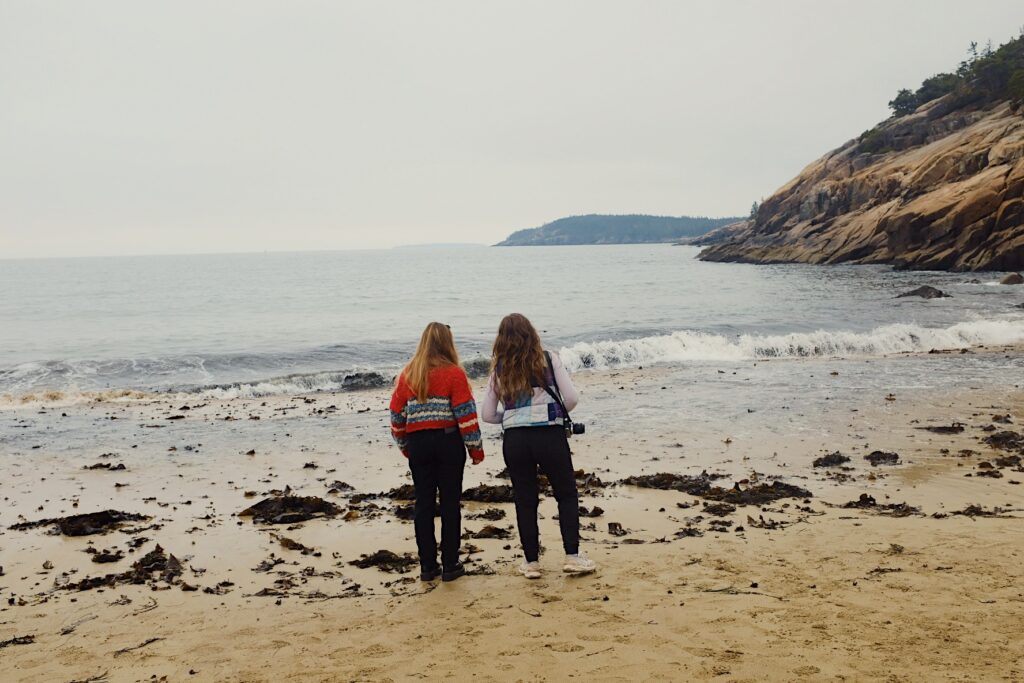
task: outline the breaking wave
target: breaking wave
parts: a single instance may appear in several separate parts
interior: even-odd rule
[[[678,331],[670,334],[628,339],[578,343],[561,349],[560,356],[569,370],[591,369],[599,370],[655,363],[710,361],[726,362],[763,359],[853,356],[872,356],[899,353],[957,349],[971,346],[1024,343],[1024,320],[981,320],[959,323],[943,328],[927,328],[912,324],[891,324],[861,333],[823,330],[807,333],[793,333],[781,335],[740,335],[733,337],[695,331]]]
[[[85,401],[131,401],[178,395],[219,399],[245,398],[325,392],[345,392],[389,387],[400,367],[387,356],[374,355],[378,362],[347,364],[347,370],[329,369],[282,373],[281,367],[308,365],[309,359],[298,353],[275,359],[262,367],[195,356],[173,359],[28,363],[0,371],[0,407],[23,406],[28,403],[57,404]],[[1024,318],[969,321],[937,328],[908,324],[885,325],[866,332],[820,331],[770,335],[728,335],[692,330],[643,337],[580,342],[559,349],[567,369],[599,371],[640,365],[705,362],[739,362],[762,359],[781,359],[876,356],[1024,342]],[[464,364],[470,377],[481,378],[489,372],[489,359],[478,355]],[[232,366],[245,365],[244,372],[231,372]],[[210,366],[225,365],[214,375]],[[337,367],[331,360],[323,359],[322,364]]]

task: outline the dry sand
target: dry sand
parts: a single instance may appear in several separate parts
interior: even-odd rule
[[[402,458],[387,441],[386,391],[229,401],[151,398],[86,403],[36,402],[1,411],[0,641],[30,636],[0,648],[0,679],[7,681],[319,681],[437,679],[500,681],[619,680],[1024,681],[1024,493],[1020,466],[993,467],[1002,477],[979,476],[996,457],[1014,455],[981,442],[991,429],[1024,432],[1024,392],[1009,383],[946,394],[863,395],[856,407],[808,415],[815,429],[705,428],[636,419],[636,429],[574,439],[576,465],[608,482],[641,473],[723,473],[722,486],[780,480],[809,489],[814,497],[787,499],[713,516],[695,495],[620,485],[594,489],[580,501],[605,513],[585,520],[584,547],[601,567],[592,577],[562,576],[554,501],[541,502],[544,578],[530,583],[514,573],[518,558],[512,505],[466,503],[463,528],[475,533],[488,523],[513,532],[509,539],[467,539],[473,574],[450,584],[422,584],[416,575],[357,568],[349,562],[379,549],[414,554],[411,524],[393,513],[403,503],[379,497],[352,504],[352,492],[327,493],[338,479],[365,493],[384,492],[409,481]],[[258,525],[236,513],[286,486],[360,513],[288,525]],[[152,518],[103,535],[72,537],[8,528],[15,523],[107,509],[141,513]],[[183,563],[179,578],[73,592],[61,585],[125,570],[159,544]],[[640,393],[659,388],[658,370],[582,378],[583,399],[597,400],[626,385]],[[467,469],[466,486],[500,483],[500,446],[490,431],[485,464]],[[864,492],[881,504],[906,503],[921,510],[904,518],[841,506]],[[813,458],[837,450],[850,457],[849,470],[810,467]],[[900,453],[900,465],[872,467],[863,457],[875,448]],[[93,563],[87,548],[121,550],[125,559],[106,564]],[[964,423],[961,433],[937,434],[919,428]],[[492,507],[507,513],[495,522],[471,517]],[[311,554],[281,547],[280,536],[306,545]],[[998,516],[956,515],[972,504]],[[85,466],[106,462],[125,470],[84,470]],[[609,522],[621,523],[627,535],[611,536]],[[686,527],[703,535],[676,537]]]

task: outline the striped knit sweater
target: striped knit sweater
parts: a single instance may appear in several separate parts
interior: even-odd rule
[[[399,377],[390,402],[391,426],[392,435],[402,452],[407,454],[406,435],[417,431],[458,427],[469,454],[476,459],[483,456],[482,438],[477,417],[476,406],[466,374],[460,366],[447,366],[433,369],[429,372],[427,399],[421,403],[406,381],[404,373]]]

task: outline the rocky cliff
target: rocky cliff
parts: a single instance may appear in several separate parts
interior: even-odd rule
[[[923,105],[912,114],[888,120],[856,140],[852,140],[813,163],[763,203],[752,220],[728,228],[722,242],[707,247],[701,254],[703,260],[763,263],[796,262],[824,264],[845,263],[885,263],[912,269],[974,270],[1015,270],[1024,267],[1024,108],[1007,101],[964,109],[949,95]]]

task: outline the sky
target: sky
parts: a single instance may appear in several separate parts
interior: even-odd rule
[[[277,1],[0,0],[0,258],[381,248],[413,243],[498,241],[511,232],[569,215],[599,213],[726,216],[747,214],[752,201],[769,195],[816,158],[888,117],[887,103],[900,87],[916,87],[925,76],[955,68],[970,41],[1003,43],[1024,25],[1021,0],[716,1],[625,1]]]

